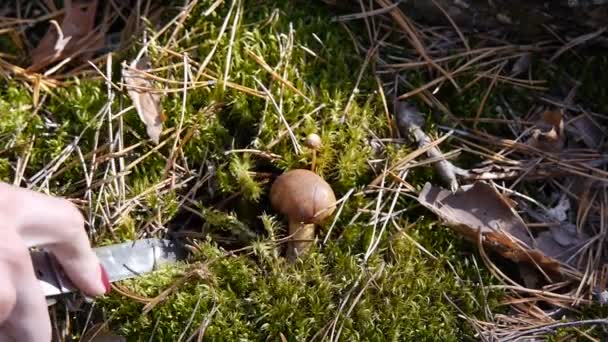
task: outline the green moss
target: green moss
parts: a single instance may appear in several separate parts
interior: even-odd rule
[[[274,173],[310,164],[311,152],[304,148],[298,156],[291,140],[286,135],[269,151],[265,147],[276,140],[285,125],[274,106],[262,99],[220,85],[188,92],[185,122],[197,132],[183,149],[194,164],[212,160],[218,165],[215,179],[219,193],[214,196],[204,196],[199,206],[202,233],[209,236],[194,259],[209,262],[205,267],[205,277],[191,279],[148,315],[140,315],[142,304],[126,303],[118,293],[104,301],[102,308],[116,329],[133,339],[146,339],[153,333],[157,340],[167,340],[181,334],[190,315],[194,315],[193,324],[185,333],[188,337],[216,305],[217,311],[211,319],[204,336],[213,340],[277,340],[282,335],[290,341],[308,340],[316,334],[328,333],[327,324],[337,317],[343,340],[456,340],[471,332],[445,297],[449,298],[470,315],[481,313],[483,303],[473,262],[474,254],[460,255],[468,246],[443,228],[426,223],[417,224],[410,234],[438,256],[437,260],[428,259],[406,238],[387,239],[396,234],[392,228],[382,238],[376,254],[362,266],[361,261],[373,238],[369,214],[364,214],[353,225],[346,225],[361,207],[374,200],[375,196],[355,196],[348,202],[327,246],[314,246],[312,253],[293,265],[286,264],[282,256],[282,247],[266,243],[267,239],[281,237],[285,232],[285,223],[268,208],[267,187],[255,173],[269,170]],[[259,6],[243,11],[232,50],[230,72],[231,82],[259,90],[258,81],[266,85],[281,107],[281,115],[292,125],[323,102],[326,107],[305,119],[292,131],[300,143],[307,133],[318,132],[324,143],[317,156],[317,169],[340,195],[353,188],[361,188],[375,177],[368,163],[375,155],[369,143],[370,133],[386,137],[388,128],[373,77],[364,77],[353,100],[347,105],[355,80],[352,66],[362,64],[341,28],[329,22],[323,8],[312,5],[302,8],[285,3]],[[193,14],[185,27],[197,27],[202,34],[184,41],[182,48],[197,46],[195,57],[200,61],[210,52],[228,8],[225,4],[207,19]],[[133,190],[134,194],[143,191],[159,180],[163,164],[152,155],[134,170],[140,183]],[[150,296],[158,293],[172,282],[162,273],[124,283],[134,292]],[[246,49],[260,56],[313,101],[309,101],[275,81],[247,54]],[[218,77],[224,73],[229,41],[225,35],[207,69]],[[181,95],[176,94],[163,101],[164,112],[170,113],[166,126],[176,126],[182,109]],[[282,159],[271,163],[254,155],[234,153],[224,156],[224,150],[234,148],[256,148],[281,155]],[[254,254],[216,258],[222,254],[221,246],[230,246],[236,241],[252,245]],[[288,59],[280,52],[290,33],[290,22],[295,43]],[[208,204],[234,193],[239,193],[239,199],[222,203],[223,209],[210,208]],[[394,160],[407,153],[407,149],[390,146],[386,153]],[[131,115],[129,124],[143,136],[144,130]],[[419,171],[415,179],[429,179],[430,169]],[[412,207],[413,203],[403,199],[395,210]],[[220,104],[219,111],[211,113],[205,110],[212,103]],[[209,6],[204,2],[192,10],[195,14]],[[455,266],[461,275],[456,278],[448,262]],[[481,271],[485,283],[492,282],[486,271]],[[314,57],[298,46],[304,46],[318,54]],[[407,216],[397,221],[402,227],[407,225]],[[364,289],[363,295],[353,304],[356,294]],[[262,25],[255,25],[267,17],[273,18]],[[328,227],[320,227],[319,234],[326,234]],[[371,279],[383,264],[384,270]],[[314,38],[313,33],[321,39],[323,46]],[[198,301],[198,312],[192,312]]]
[[[229,167],[230,173],[234,180],[238,185],[240,191],[245,198],[249,200],[256,201],[260,198],[262,191],[259,183],[254,180],[251,174],[252,165],[249,156],[240,157],[235,155],[231,160]]]
[[[83,156],[96,150],[96,158],[108,157],[111,142],[118,136],[129,151],[121,155],[129,169],[116,176],[110,163],[98,160],[93,179],[106,181],[91,188],[92,206],[114,206],[126,209],[109,220],[97,211],[95,244],[103,245],[147,235],[157,227],[178,226],[193,232],[200,249],[189,262],[199,261],[199,275],[190,278],[152,311],[143,316],[141,303],[114,293],[97,304],[100,315],[130,340],[174,340],[183,332],[188,338],[205,318],[210,320],[205,335],[209,340],[278,340],[282,334],[288,341],[302,341],[332,333],[326,329],[335,318],[343,340],[459,340],[472,333],[446,296],[468,315],[480,315],[485,304],[472,247],[441,226],[407,197],[400,198],[395,209],[406,211],[394,220],[399,227],[410,227],[407,233],[437,257],[429,258],[390,223],[375,252],[365,264],[362,259],[379,230],[370,225],[374,215],[360,209],[376,201],[376,194],[355,194],[347,202],[326,245],[316,244],[309,255],[293,265],[285,263],[282,244],[274,245],[267,241],[284,237],[286,222],[268,206],[268,181],[285,170],[311,165],[311,151],[305,148],[298,155],[290,138],[284,134],[287,120],[301,148],[302,138],[314,131],[322,137],[323,147],[317,152],[317,171],[330,182],[339,198],[350,190],[360,191],[376,177],[369,160],[387,157],[390,163],[411,152],[411,147],[389,144],[379,157],[368,141],[374,136],[388,137],[388,124],[372,73],[365,73],[354,97],[350,100],[362,61],[342,27],[330,21],[330,14],[320,4],[287,2],[264,3],[244,1],[231,51],[228,81],[259,91],[264,83],[280,108],[279,112],[270,101],[223,85],[231,28],[218,40],[219,31],[231,4],[225,1],[209,17],[201,16],[214,0],[199,1],[183,27],[196,32],[181,40],[175,51],[188,50],[193,62],[202,63],[218,41],[218,47],[205,72],[221,80],[217,85],[189,89],[184,107],[181,92],[171,92],[162,99],[166,128],[177,128],[184,112],[181,139],[189,138],[175,158],[192,170],[201,170],[199,177],[172,189],[162,184],[173,175],[167,172],[175,135],[168,136],[169,142],[158,148],[146,140],[146,130],[133,109],[121,115],[123,131],[117,132],[118,119],[114,119],[111,137],[107,117],[98,115],[107,102],[104,82],[83,79],[48,96],[42,111],[32,115],[32,99],[25,87],[11,82],[2,87],[0,112],[11,115],[0,123],[0,137],[5,158],[0,163],[0,177],[11,181],[16,161],[35,136],[25,176],[30,178],[77,139]],[[83,166],[77,153],[71,153],[49,185],[53,193],[85,197],[85,173],[91,173],[92,157],[87,155]],[[137,295],[153,297],[193,268],[179,264],[121,284]],[[159,48],[169,36],[164,36],[151,48],[155,67],[165,67],[160,77],[182,81],[183,69],[179,59],[169,57]],[[455,114],[475,113],[483,88],[475,88],[465,96],[450,96]],[[282,85],[255,62],[247,52],[252,51],[302,92],[311,101]],[[417,187],[436,179],[431,167],[416,169],[408,179]],[[279,154],[281,159],[271,161],[250,153],[224,153],[228,150],[249,148]],[[187,204],[191,210],[185,211],[177,205],[196,182],[210,176]],[[125,93],[118,93],[111,112],[115,115],[131,103]],[[249,254],[223,256],[226,248],[253,246]],[[123,56],[115,56],[113,81],[118,81],[120,57],[131,59],[136,47]],[[482,267],[480,272],[484,285],[494,281]],[[320,240],[328,233],[329,223],[318,228]],[[491,293],[488,300],[492,308],[499,293]],[[188,330],[185,324],[193,314],[193,322]],[[57,126],[45,125],[47,117]],[[323,109],[313,112],[322,103]]]
[[[221,253],[214,244],[206,243],[199,258],[212,261],[204,269],[204,278],[193,278],[146,317],[139,314],[142,304],[125,306],[117,294],[105,301],[104,306],[112,308],[113,321],[119,322],[120,332],[126,335],[148,338],[154,325],[158,323],[156,337],[180,335],[188,316],[201,296],[200,315],[196,315],[195,322],[201,322],[215,304],[218,308],[204,336],[212,340],[227,339],[263,340],[267,338],[277,339],[281,333],[290,341],[308,340],[317,333],[323,333],[324,326],[337,316],[339,305],[362,271],[363,277],[343,312],[348,311],[356,294],[380,267],[380,263],[385,263],[384,269],[365,290],[348,317],[340,316],[337,327],[343,324],[342,339],[353,340],[457,340],[467,329],[455,314],[455,310],[443,296],[448,296],[466,312],[479,313],[482,307],[470,298],[480,298],[480,291],[476,277],[457,279],[447,266],[448,261],[462,263],[462,257],[448,250],[440,250],[445,256],[435,261],[421,257],[420,251],[407,239],[394,239],[390,248],[393,256],[390,260],[376,257],[362,270],[355,250],[344,248],[345,241],[330,242],[323,253],[313,253],[293,265],[286,264],[283,259],[272,256],[272,247],[259,248],[255,257],[231,257],[215,259]],[[169,283],[168,273],[160,272],[134,281],[123,284],[138,294],[155,295]]]

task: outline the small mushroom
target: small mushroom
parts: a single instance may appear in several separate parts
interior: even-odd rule
[[[313,172],[305,169],[295,169],[285,173],[277,178],[271,188],[270,197],[273,208],[279,212],[287,216],[289,222],[288,231],[291,237],[287,247],[287,257],[291,262],[308,250],[315,235],[315,224],[320,224],[334,213],[336,201],[335,194],[330,186],[324,179]]]
[[[316,158],[316,153],[318,149],[322,146],[322,142],[321,138],[318,134],[314,133],[311,133],[306,137],[303,144],[312,150],[312,158],[311,169],[314,173],[315,170]]]

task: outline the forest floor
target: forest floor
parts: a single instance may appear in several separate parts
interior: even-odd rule
[[[185,7],[156,8],[138,0],[139,12],[108,6],[113,21],[107,27],[120,33],[101,38],[120,42],[115,52],[88,63],[77,60],[87,54],[79,50],[70,62],[30,68],[35,44],[25,38],[40,38],[49,27],[47,20],[32,21],[22,35],[9,34],[26,24],[6,22],[0,38],[0,174],[1,180],[70,199],[82,209],[93,244],[98,247],[146,237],[174,238],[188,244],[189,258],[138,278],[115,283],[111,295],[73,310],[62,301],[50,308],[58,337],[76,340],[83,335],[106,327],[129,340],[189,341],[204,337],[209,340],[451,341],[480,339],[480,321],[492,322],[513,303],[503,279],[493,271],[475,244],[444,225],[417,197],[426,184],[444,185],[431,160],[419,159],[422,150],[402,135],[394,121],[385,80],[377,75],[378,61],[360,52],[369,27],[350,21],[337,21],[334,9],[320,2],[198,0]],[[292,264],[284,258],[287,221],[270,205],[269,188],[276,177],[287,170],[312,167],[313,151],[303,143],[306,135],[317,133],[323,145],[315,154],[315,172],[330,184],[339,200],[332,218],[318,227],[312,249]],[[511,134],[501,115],[507,112],[529,114],[529,88],[468,74],[470,85],[459,93],[447,85],[432,93],[451,114],[490,132]],[[607,83],[607,57],[590,57],[583,63],[570,63],[575,57],[567,56],[557,62],[580,82],[576,98],[596,112],[608,112]],[[155,117],[139,116],[125,85],[124,72],[139,54],[150,62],[138,71],[157,94],[160,112],[149,106],[148,111],[162,117],[162,132],[155,143],[149,132]],[[441,128],[452,121],[448,113],[431,109],[429,97],[417,102],[427,131],[446,150],[462,147],[462,136]],[[563,94],[562,77],[541,66],[533,74],[547,81],[530,86]],[[427,82],[427,73],[415,69],[399,71],[408,76],[402,90],[416,89]],[[576,327],[559,332],[562,337],[601,335],[601,330]],[[450,155],[461,168],[479,162],[479,155]],[[577,318],[599,317],[604,308],[587,304]],[[38,2],[34,0],[24,13],[41,16]],[[518,270],[515,262],[497,261],[503,270]],[[489,145],[480,144],[468,147],[491,154]],[[87,41],[98,32],[91,29]]]

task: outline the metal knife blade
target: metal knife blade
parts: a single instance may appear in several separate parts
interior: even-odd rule
[[[118,244],[95,248],[93,249],[106,271],[111,282],[132,278],[153,271],[163,264],[176,262],[185,258],[185,250],[173,242],[168,240],[150,238],[146,239],[130,241]],[[78,291],[66,275],[58,262],[52,254],[43,250],[30,251],[36,275],[42,287],[45,296],[49,297]]]

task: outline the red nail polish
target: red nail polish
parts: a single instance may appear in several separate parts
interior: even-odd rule
[[[106,290],[105,294],[106,293],[107,294],[111,291],[111,287],[107,273],[104,267],[100,263],[101,274],[101,278],[103,283]]]

